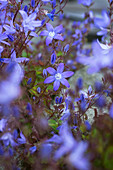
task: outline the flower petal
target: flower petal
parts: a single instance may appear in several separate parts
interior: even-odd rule
[[[53,37],[48,36],[46,39],[46,44],[47,46],[52,42],[53,38]]]
[[[49,77],[45,79],[44,83],[50,83],[54,81],[55,79],[55,77],[53,76],[49,76]]]
[[[54,37],[54,39],[57,39],[63,41],[64,39],[60,34],[56,34]]]
[[[41,32],[40,35],[41,36],[48,36],[48,32],[49,31],[45,30]]]
[[[58,90],[58,89],[60,85],[60,81],[58,80],[57,79],[54,83],[53,88],[55,91]]]
[[[68,82],[65,78],[63,78],[60,80],[62,84],[69,88],[70,86]]]
[[[71,77],[74,73],[75,72],[70,71],[66,71],[62,73],[62,76],[65,78]]]
[[[62,73],[64,69],[64,63],[60,63],[57,69],[57,73]]]
[[[55,75],[56,71],[54,68],[50,67],[49,66],[46,70],[52,75]]]
[[[54,31],[54,29],[52,25],[48,23],[46,23],[46,27],[49,32]]]
[[[54,31],[57,33],[61,33],[63,29],[63,26],[62,25],[58,25],[60,26],[55,27]]]
[[[28,16],[26,12],[22,10],[19,10],[19,11],[22,16],[24,20],[27,19]]]

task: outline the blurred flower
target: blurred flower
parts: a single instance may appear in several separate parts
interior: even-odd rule
[[[34,7],[35,7],[35,0],[31,0],[31,6]]]
[[[2,133],[6,125],[7,120],[3,118],[0,120],[0,130]]]
[[[107,45],[100,43],[98,40],[97,42],[93,42],[92,44],[93,56],[91,57],[85,57],[79,56],[82,54],[77,54],[79,55],[76,60],[81,63],[85,65],[89,65],[88,73],[91,74],[95,73],[96,72],[100,71],[100,69],[108,67],[109,68],[111,68],[113,64],[113,56],[112,58],[113,52],[113,47],[106,44]]]
[[[35,20],[36,16],[36,13],[35,12],[31,14],[28,16],[26,12],[22,10],[19,10],[19,11],[23,18],[22,26],[23,26],[25,31],[32,30],[36,29],[34,28],[36,27],[40,27],[42,25],[42,21],[37,21]]]
[[[71,77],[71,76],[75,73],[71,71],[67,71],[63,72],[64,68],[64,64],[62,63],[60,63],[57,69],[57,72],[55,69],[51,67],[48,67],[46,70],[53,76],[49,76],[49,77],[45,79],[44,83],[50,83],[54,81],[53,89],[56,91],[56,89],[57,91],[60,85],[60,82],[64,85],[69,88],[70,86],[68,82],[65,78]]]
[[[60,25],[54,28],[53,27],[51,24],[47,23],[46,22],[46,26],[47,30],[42,31],[40,34],[40,36],[47,36],[46,41],[46,45],[48,46],[51,42],[52,44],[52,40],[55,39],[63,41],[63,37],[61,35],[62,29],[63,31],[63,27],[64,26]]]
[[[110,108],[109,113],[110,116],[113,120],[113,103]]]
[[[102,18],[95,17],[94,20],[94,25],[100,28],[104,28],[108,26],[109,26],[110,22],[110,18],[105,10],[103,10],[102,13]]]
[[[37,149],[36,146],[34,146],[29,149],[29,150],[32,155]]]
[[[78,3],[88,7],[92,5],[93,0],[78,0]]]
[[[14,147],[18,145],[14,140],[13,138],[13,134],[12,136],[8,131],[7,133],[3,134],[1,138],[0,139],[1,140],[3,140],[3,144],[4,142],[5,146],[8,146],[10,144],[12,144],[10,145]]]
[[[65,44],[67,45],[64,47],[64,52],[66,52],[67,53],[69,49],[69,44]]]
[[[6,72],[10,74],[9,75],[7,79],[0,82],[0,104],[6,104],[10,103],[10,102],[18,97],[20,93],[20,86],[19,88],[20,83],[23,78],[24,74],[22,69],[20,65],[16,63],[12,62],[7,66]]]
[[[80,141],[82,142],[77,143],[75,147],[74,147],[72,152],[71,153],[68,158],[68,160],[73,166],[79,170],[90,170],[90,164],[88,158],[89,157],[86,157],[84,153],[85,153],[88,147],[88,144],[86,142]]]
[[[26,143],[26,139],[22,132],[20,132],[20,138],[17,139],[17,142],[20,144],[25,144]]]

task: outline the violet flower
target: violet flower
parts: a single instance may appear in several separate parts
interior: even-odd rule
[[[56,89],[57,91],[60,85],[60,82],[64,85],[69,88],[70,86],[68,82],[65,78],[71,77],[71,76],[75,73],[71,71],[67,71],[63,72],[64,68],[64,64],[62,63],[60,63],[57,69],[57,71],[53,68],[52,67],[48,67],[46,70],[52,75],[50,76],[49,77],[45,79],[44,83],[48,83],[46,84],[51,83],[54,81],[53,89],[56,91]]]
[[[110,22],[110,18],[106,11],[104,9],[102,12],[102,17],[101,18],[95,17],[94,20],[94,25],[97,27],[102,28],[100,27],[104,28],[108,26],[109,26]]]
[[[93,56],[92,57],[78,56],[76,60],[80,63],[84,64],[85,65],[89,65],[88,73],[91,74],[95,73],[99,71],[100,71],[100,69],[108,67],[109,68],[111,68],[113,64],[113,56],[112,58],[113,52],[113,47],[108,45],[103,44],[98,41],[97,42],[93,42],[92,47],[93,52]],[[81,55],[80,53],[79,55]]]
[[[61,25],[58,26],[54,28],[53,27],[51,24],[47,23],[46,22],[46,26],[47,30],[42,31],[40,34],[40,36],[47,36],[46,41],[46,45],[48,46],[51,42],[52,44],[52,40],[55,39],[63,41],[64,38],[61,36],[61,34],[63,30],[63,26]]]
[[[92,1],[94,0],[78,0],[78,3],[83,5],[87,7],[91,6],[92,5]]]
[[[36,13],[35,12],[33,13],[28,16],[26,12],[22,10],[19,10],[19,11],[23,18],[22,26],[23,26],[25,31],[32,30],[36,29],[34,28],[36,27],[40,27],[42,25],[42,21],[38,21],[34,20],[36,19]]]

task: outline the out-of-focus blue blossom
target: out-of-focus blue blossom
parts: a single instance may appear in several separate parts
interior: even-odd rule
[[[109,111],[109,115],[113,120],[113,104],[112,104]]]
[[[43,69],[43,76],[47,76],[47,70],[45,69]]]
[[[56,60],[56,55],[55,51],[54,51],[51,56],[51,64],[54,64]]]
[[[94,0],[78,0],[78,3],[83,5],[87,7],[91,6],[93,1]]]
[[[96,101],[96,105],[101,108],[103,108],[106,104],[106,100],[104,96],[102,95],[103,96],[99,96]]]
[[[29,78],[27,82],[27,86],[28,85],[32,82],[32,78]]]
[[[41,159],[46,159],[47,161],[50,157],[52,152],[52,147],[53,149],[52,145],[53,144],[45,143],[43,144],[42,145],[40,149],[40,153]]]
[[[17,142],[20,144],[25,144],[26,143],[26,139],[22,132],[20,132],[20,138],[17,139]]]
[[[31,6],[34,7],[35,7],[35,0],[31,0]]]
[[[38,147],[34,146],[29,149],[29,150],[32,155],[37,149],[37,148]]]
[[[9,148],[9,155],[12,156],[13,156],[13,150],[10,146]]]
[[[10,35],[7,35],[9,40],[12,42],[14,41],[14,37],[13,36],[9,34]]]
[[[102,13],[102,18],[99,18],[95,17],[94,20],[94,25],[97,27],[102,28],[100,27],[105,28],[108,26],[109,26],[110,22],[110,18],[105,10],[103,10]]]
[[[39,86],[37,89],[38,94],[39,93],[41,93],[41,88]]]
[[[6,31],[5,32],[7,35],[16,33],[16,30],[13,24],[13,20],[10,21],[10,26],[6,24],[3,25],[3,27]]]
[[[19,10],[20,14],[21,14],[23,19],[22,26],[23,26],[25,31],[31,30],[32,32],[35,28],[36,27],[40,27],[42,25],[42,21],[38,21],[34,20],[36,19],[36,12],[33,13],[28,16],[26,12],[22,10]]]
[[[87,120],[84,122],[86,126],[86,128],[89,132],[91,130],[91,126],[88,120]]]
[[[12,144],[10,145],[14,147],[18,145],[15,141],[14,142],[13,135],[11,133],[7,132],[8,133],[3,134],[1,138],[0,137],[0,141],[1,139],[6,147],[7,146],[10,144]]]
[[[26,109],[28,110],[28,114],[31,115],[32,115],[32,107],[30,103],[28,101]]]
[[[46,83],[52,83],[54,81],[53,89],[56,91],[56,89],[57,91],[60,85],[60,83],[61,83],[67,87],[69,88],[70,86],[68,82],[65,78],[71,77],[71,76],[75,73],[71,71],[67,71],[63,72],[64,68],[64,64],[62,63],[60,63],[57,69],[57,71],[53,68],[52,67],[48,67],[46,70],[52,75],[50,76],[49,77],[45,79],[44,83],[48,84]]]
[[[2,145],[0,143],[0,155],[2,156],[4,154],[4,150]]]
[[[97,93],[102,91],[103,89],[103,84],[101,82],[97,81],[96,80],[94,87],[95,85],[95,90]]]
[[[16,53],[14,49],[14,52],[12,48],[13,53],[11,54],[11,58],[3,58],[3,62],[6,63],[15,62],[16,63],[20,63],[29,61],[29,59],[24,57],[22,57],[16,58]]]
[[[19,64],[15,63],[14,62],[13,69],[13,70],[7,79],[0,82],[0,104],[5,104],[10,103],[10,102],[18,97],[20,93],[20,88],[19,86],[24,74],[23,75],[23,71]],[[8,64],[11,65],[11,64],[12,63]]]
[[[78,78],[76,84],[78,88],[78,89],[82,89],[83,87],[83,79],[82,78]]]
[[[63,112],[63,116],[59,119],[63,121],[69,120],[68,119],[70,115],[70,113],[69,109],[65,109]]]
[[[28,7],[29,6],[25,5],[24,10],[27,14],[28,11]]]
[[[0,130],[2,133],[5,128],[7,121],[6,119],[2,118],[0,121]]]
[[[16,129],[13,131],[13,135],[14,139],[17,139],[18,135],[18,131]]]
[[[84,155],[84,154],[86,151],[88,147],[88,144],[86,142],[80,141],[82,142],[77,143],[74,147],[72,152],[70,154],[68,158],[68,159],[71,164],[72,165],[79,170],[90,170],[91,166],[90,168],[90,164],[87,156]]]
[[[8,1],[6,0],[0,0],[0,10],[4,9],[4,7],[5,9],[8,3]]]
[[[52,44],[52,40],[55,39],[63,41],[63,36],[62,38],[61,34],[63,30],[63,26],[61,25],[58,26],[54,28],[53,27],[51,24],[47,23],[46,22],[46,26],[47,30],[42,31],[40,34],[40,36],[47,36],[46,41],[46,45],[48,46],[51,42]]]
[[[113,57],[112,59],[113,51],[113,47],[108,45],[105,45],[99,42],[99,41],[97,42],[93,42],[92,44],[93,56],[91,57],[81,57],[79,53],[79,56],[77,57],[77,61],[85,65],[89,65],[88,73],[91,74],[95,73],[99,71],[100,71],[100,69],[108,67],[108,68],[112,67],[113,63]]]
[[[69,44],[65,44],[67,45],[64,47],[64,52],[66,52],[67,53],[69,49]]]
[[[107,35],[108,32],[110,32],[110,30],[102,27],[100,27],[101,31],[98,31],[97,34],[99,36],[103,36]]]
[[[66,154],[70,153],[73,149],[75,146],[76,148],[76,143],[77,143],[74,138],[68,126],[67,122],[64,122],[60,128],[59,133],[59,137],[58,135],[54,135],[51,139],[47,140],[47,142],[53,142],[57,144],[60,144],[60,146],[56,151],[54,155],[54,159],[57,160]]]

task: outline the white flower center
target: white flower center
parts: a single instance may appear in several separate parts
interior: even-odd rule
[[[54,37],[55,33],[56,32],[49,32],[49,36],[52,37]]]
[[[63,76],[59,73],[58,72],[55,76],[56,80],[60,80],[62,77]]]

